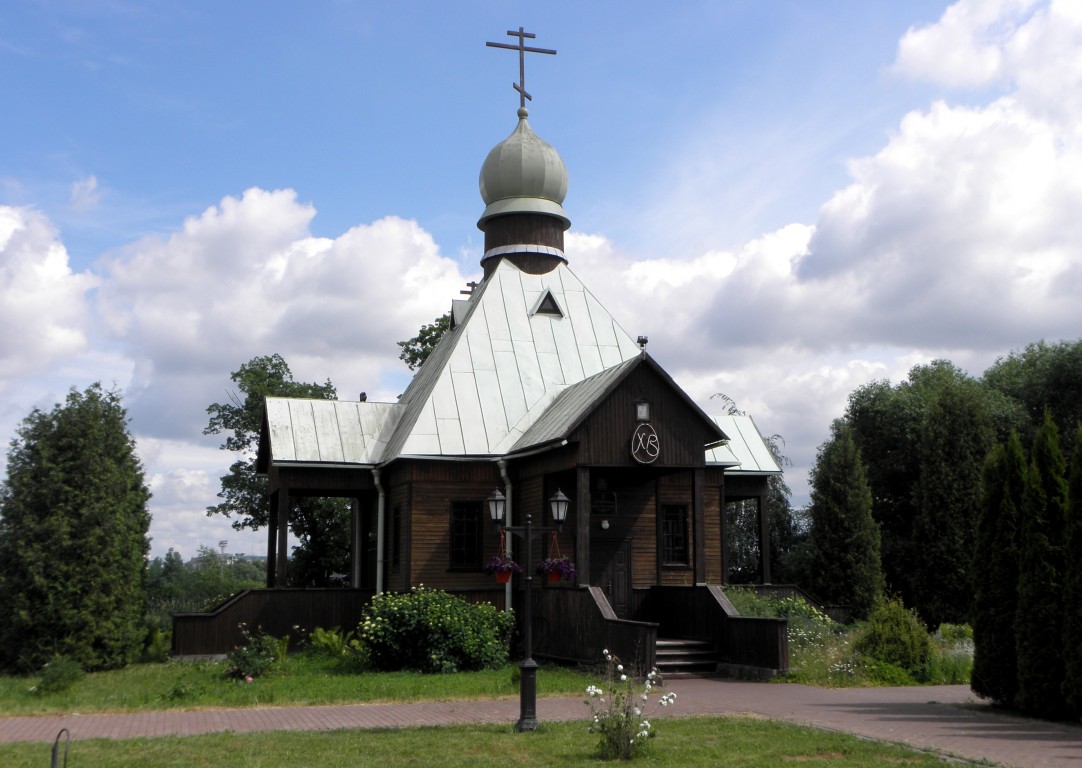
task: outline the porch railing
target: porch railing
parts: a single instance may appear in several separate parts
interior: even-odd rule
[[[534,590],[534,657],[581,663],[600,663],[604,649],[616,654],[625,664],[647,670],[652,669],[655,664],[655,650],[658,628],[656,623],[618,619],[600,587],[586,587],[579,589],[566,588]]]

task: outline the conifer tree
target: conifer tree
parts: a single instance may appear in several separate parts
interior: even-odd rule
[[[1063,688],[1064,696],[1074,716],[1082,716],[1082,424],[1078,425],[1075,436],[1070,467],[1064,541],[1066,547],[1064,585],[1064,621],[1063,650],[1065,674]]]
[[[871,512],[872,499],[860,453],[847,426],[838,420],[832,427],[832,438],[819,449],[816,463],[811,472],[811,506],[810,563],[816,593],[827,602],[852,606],[855,617],[864,618],[869,615],[882,591],[883,581],[880,559],[879,531]]]
[[[1004,706],[1012,706],[1017,692],[1017,652],[1015,638],[1015,616],[1017,611],[1019,558],[1018,549],[1019,510],[1022,504],[1027,467],[1019,435],[1012,431],[1006,443],[996,447],[985,462],[983,481],[983,505],[978,525],[973,571],[981,576],[974,582],[973,628],[975,645],[971,687],[979,695]]]
[[[145,593],[149,495],[119,395],[94,383],[85,392],[71,391],[64,403],[47,412],[36,409],[24,420],[8,454],[8,475],[0,493],[0,668],[23,672],[36,670],[57,654],[77,662],[87,669],[119,667],[135,659],[144,638]]]
[[[1064,511],[1067,495],[1064,460],[1059,445],[1058,431],[1050,415],[1046,414],[1044,422],[1037,430],[1024,495],[1021,526],[1018,604],[1016,615],[1016,635],[1018,667],[1018,691],[1015,704],[1024,711],[1040,717],[1058,717],[1066,714],[1067,708],[1063,695],[1064,663],[1061,644],[1063,637],[1063,551],[1062,542]]]
[[[976,391],[980,385],[966,381],[949,387],[942,387],[933,397],[924,418],[921,433],[919,476],[916,492],[917,515],[914,527],[915,540],[921,543],[915,554],[915,590],[913,607],[930,628],[934,629],[944,622],[969,623],[973,591],[972,564],[977,522],[981,508],[981,475],[983,464],[994,442],[991,421]]]

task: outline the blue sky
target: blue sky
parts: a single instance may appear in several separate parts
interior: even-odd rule
[[[899,381],[914,364],[945,356],[975,373],[1026,342],[1078,336],[1079,238],[1082,20],[1073,3],[1048,0],[966,0],[947,2],[475,2],[453,6],[435,2],[54,2],[0,5],[0,327],[0,436],[8,438],[29,409],[61,400],[67,388],[101,380],[122,389],[152,484],[155,554],[230,539],[233,551],[263,551],[262,534],[242,535],[203,515],[231,458],[202,436],[206,405],[228,397],[228,373],[253,356],[281,352],[302,380],[332,379],[344,397],[394,398],[408,379],[394,343],[446,309],[464,282],[480,274],[478,170],[488,150],[515,127],[517,56],[484,46],[521,25],[559,55],[528,57],[531,126],[558,149],[569,168],[570,264],[633,335],[650,335],[650,351],[706,409],[721,408],[709,396],[722,391],[754,415],[762,431],[786,437],[796,503],[806,503],[806,472],[850,390],[877,377]]]

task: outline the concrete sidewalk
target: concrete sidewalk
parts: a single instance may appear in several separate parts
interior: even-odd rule
[[[1044,722],[1003,715],[980,703],[965,686],[827,689],[791,684],[769,684],[713,679],[680,679],[665,687],[678,693],[675,705],[662,711],[665,716],[748,713],[895,742],[971,760],[987,760],[1016,768],[1059,766],[1082,768],[1082,726]],[[76,739],[101,738],[121,739],[229,731],[243,733],[276,730],[328,730],[350,728],[379,728],[470,723],[515,723],[520,707],[517,699],[498,700],[272,708],[235,710],[169,711],[106,715],[71,715],[0,718],[0,741],[52,741],[63,727]],[[581,697],[538,700],[538,716],[541,721],[585,720],[590,714]]]

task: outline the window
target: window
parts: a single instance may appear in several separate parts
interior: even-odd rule
[[[392,555],[391,560],[392,568],[397,571],[400,566],[401,548],[401,509],[399,505],[394,505],[392,515]]]
[[[451,506],[450,557],[450,567],[454,569],[477,568],[481,567],[482,549],[483,504],[479,501],[454,501]]]
[[[664,505],[662,509],[661,526],[661,553],[663,565],[688,565],[690,561],[689,557],[688,534],[688,517],[686,505]]]

